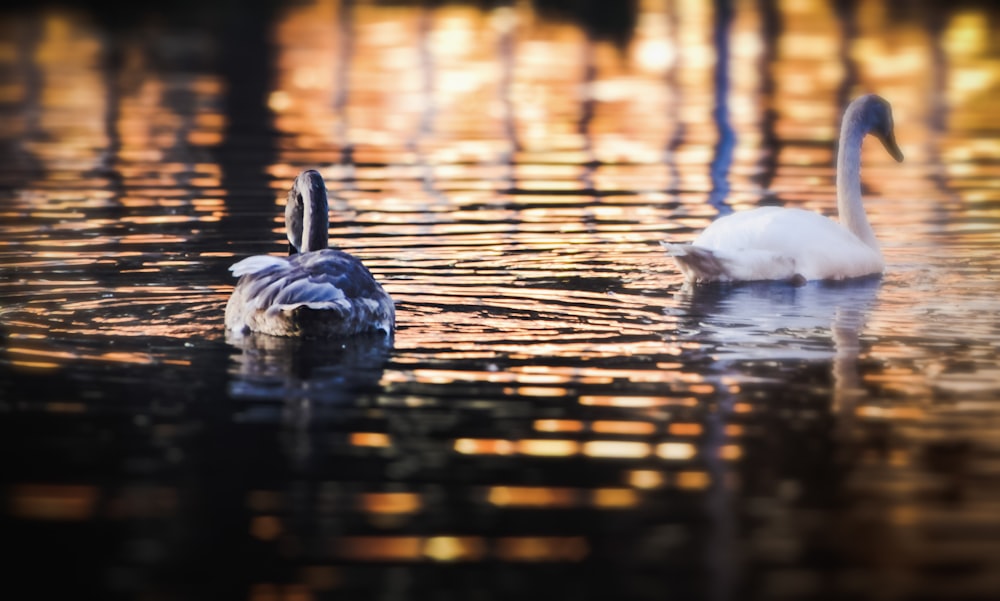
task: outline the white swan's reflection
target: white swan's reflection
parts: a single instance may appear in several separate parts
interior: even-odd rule
[[[754,371],[754,378],[771,371],[774,379],[787,379],[790,373],[781,367],[829,361],[832,380],[830,411],[849,421],[856,401],[862,392],[858,368],[863,328],[868,316],[875,304],[882,281],[881,276],[843,281],[816,281],[800,286],[771,282],[685,287],[679,295],[680,310],[687,314],[683,320],[688,336],[708,344],[706,351],[715,367],[725,372],[747,364],[776,363],[774,370]]]
[[[710,353],[716,363],[762,360],[823,360],[849,355],[856,357],[859,350],[859,336],[866,317],[874,303],[881,284],[881,277],[876,277],[843,281],[815,281],[799,286],[774,282],[756,282],[739,284],[686,287],[678,295],[678,310],[684,315],[680,322],[686,330],[685,336],[707,342]]]
[[[678,295],[676,308],[680,313],[678,339],[699,342],[697,354],[709,360],[708,371],[750,380],[766,379],[764,390],[778,391],[796,383],[797,369],[804,364],[830,365],[832,376],[829,412],[835,416],[838,432],[850,432],[854,403],[860,394],[858,366],[864,323],[874,304],[881,284],[880,276],[836,282],[814,281],[801,286],[775,282],[762,282],[685,287]],[[713,576],[717,582],[730,582],[737,570],[733,552],[738,546],[738,535],[733,516],[733,496],[726,486],[716,485],[707,492],[706,508],[713,525],[708,544]],[[716,404],[717,410],[706,413],[703,454],[706,469],[714,482],[723,482],[730,468],[722,458],[722,446],[727,442],[726,425],[735,403],[743,392],[727,392],[724,386]]]

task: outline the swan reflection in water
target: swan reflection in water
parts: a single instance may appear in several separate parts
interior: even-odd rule
[[[754,391],[766,393],[765,403],[778,402],[790,394],[823,403],[826,395],[812,382],[800,381],[802,374],[830,367],[832,379],[828,406],[814,409],[828,411],[834,422],[833,439],[847,441],[853,428],[854,407],[862,392],[858,365],[863,327],[876,302],[882,276],[839,281],[812,281],[803,285],[781,282],[685,285],[675,298],[679,320],[675,338],[699,343],[689,358],[701,365],[700,372],[716,378],[733,378],[741,383],[738,392],[721,385],[715,411],[706,414],[702,456],[706,458],[705,466],[713,482],[723,482],[729,469],[722,457],[722,446],[727,443],[726,424],[738,398],[754,398]],[[710,488],[704,504],[712,525],[706,545],[714,580],[726,591],[738,572],[731,551],[739,545],[739,530],[733,515],[734,498],[724,485]],[[798,450],[789,447],[781,453],[794,453]],[[805,384],[809,390],[795,388]],[[778,435],[777,440],[792,440]]]
[[[846,400],[856,395],[859,385],[857,362],[861,349],[861,336],[866,319],[875,305],[882,280],[880,274],[871,277],[840,281],[815,281],[800,285],[778,282],[756,282],[686,286],[678,293],[679,309],[687,316],[681,322],[691,335],[708,342],[708,353],[716,366],[729,370],[740,363],[765,361],[794,362],[816,362],[831,361],[834,388],[833,409],[839,412]]]
[[[227,392],[231,399],[247,402],[238,419],[248,422],[283,423],[289,435],[290,454],[297,463],[306,462],[311,454],[310,430],[330,421],[351,418],[380,390],[379,385],[393,346],[393,337],[375,333],[335,339],[316,339],[272,336],[264,334],[229,335],[226,341],[235,347]]]

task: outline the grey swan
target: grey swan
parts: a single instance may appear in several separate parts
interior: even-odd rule
[[[306,170],[296,177],[288,194],[285,212],[286,234],[290,244],[288,258],[260,255],[244,259],[229,267],[233,275],[240,278],[226,306],[225,323],[227,329],[238,335],[252,332],[285,337],[324,338],[346,337],[370,332],[391,335],[395,327],[395,303],[359,259],[343,251],[328,248],[328,195],[322,175],[314,170]]]

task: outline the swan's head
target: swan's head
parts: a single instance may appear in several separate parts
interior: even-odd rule
[[[329,223],[327,190],[322,176],[316,170],[306,170],[296,177],[288,194],[285,214],[286,234],[290,244],[289,254],[303,253],[328,248],[328,231]]]
[[[894,132],[894,125],[891,106],[883,97],[873,94],[856,98],[848,108],[847,113],[850,117],[859,121],[865,131],[880,140],[887,151],[897,162],[902,162],[904,157],[895,139]]]

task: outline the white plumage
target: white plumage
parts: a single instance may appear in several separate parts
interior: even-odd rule
[[[239,277],[249,274],[264,271],[269,268],[280,267],[288,261],[283,258],[266,255],[259,255],[246,258],[232,265],[229,269],[235,277]]]
[[[885,267],[882,254],[862,205],[860,183],[860,156],[862,140],[868,132],[876,136],[898,162],[903,158],[894,138],[892,115],[889,103],[874,94],[854,100],[845,113],[841,133],[837,170],[837,188],[840,223],[817,213],[796,208],[764,207],[725,216],[712,223],[690,244],[661,243],[689,282],[775,280],[797,281],[852,278],[881,273]]]

